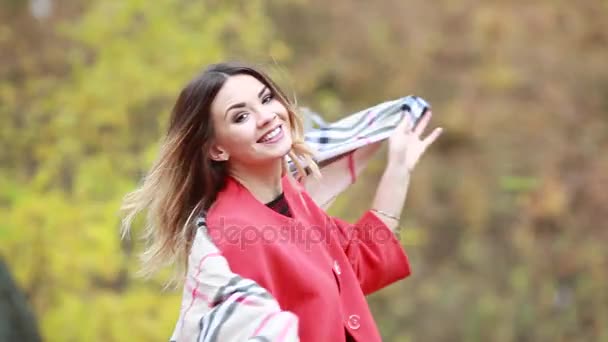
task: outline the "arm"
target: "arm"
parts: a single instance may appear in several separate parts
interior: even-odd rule
[[[390,162],[380,180],[372,206],[371,211],[381,219],[394,233],[397,230],[403,206],[405,202],[410,180],[410,175],[409,171],[404,171],[402,166],[397,163],[391,163]],[[394,186],[397,184],[402,186]]]
[[[342,245],[358,278],[362,288],[365,294],[373,292],[393,282],[403,278],[412,273],[406,256],[395,234],[396,229],[399,225],[399,221],[409,185],[411,172],[426,149],[442,132],[441,128],[435,129],[429,136],[421,141],[420,137],[432,115],[429,110],[421,120],[417,127],[413,128],[408,115],[396,128],[389,141],[389,161],[378,187],[371,209],[355,224],[351,225],[339,219],[332,218],[338,227],[341,234]]]
[[[439,137],[442,132],[442,128],[437,128],[425,138],[421,140],[421,135],[424,131],[432,116],[432,112],[428,110],[415,128],[407,115],[395,130],[389,140],[389,150],[388,163],[380,182],[373,202],[371,211],[373,212],[394,231],[398,226],[410,182],[410,175],[417,163],[428,147]]]

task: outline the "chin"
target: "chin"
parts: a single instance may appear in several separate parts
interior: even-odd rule
[[[269,159],[283,158],[284,157],[291,151],[291,144],[290,144],[286,146],[273,153],[270,156],[269,154]]]
[[[278,147],[272,151],[261,151],[255,158],[251,158],[256,160],[260,163],[267,163],[283,159],[291,150],[291,144],[283,146]]]

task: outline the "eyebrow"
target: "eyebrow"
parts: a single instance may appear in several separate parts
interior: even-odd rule
[[[227,108],[225,112],[224,119],[225,119],[229,111],[233,109],[246,107],[246,105],[244,102],[240,102],[232,105]],[[268,86],[264,86],[258,94],[258,98],[261,98],[264,93],[268,88]]]

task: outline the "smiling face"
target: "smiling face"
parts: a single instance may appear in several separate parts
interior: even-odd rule
[[[253,166],[253,167],[279,160],[285,156],[291,149],[292,141],[288,110],[278,99],[271,89],[254,77],[244,74],[240,75],[229,76],[211,104],[211,112],[215,135],[215,140],[210,152],[212,160],[226,161],[234,165]]]

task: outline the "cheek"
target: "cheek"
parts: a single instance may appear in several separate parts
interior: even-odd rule
[[[255,130],[251,129],[248,125],[237,125],[239,126],[234,126],[227,130],[223,132],[222,131],[220,145],[227,149],[230,154],[234,155],[238,154],[243,151],[250,145],[255,141]]]
[[[271,106],[271,110],[275,113],[279,115],[284,119],[287,119],[288,113],[287,108],[284,106],[278,101],[274,101]]]
[[[291,133],[291,129],[287,129],[289,130],[286,130],[286,140],[287,140],[289,145],[291,146],[293,143],[293,137]]]
[[[285,124],[287,129],[285,131],[289,133],[289,134],[291,138],[291,122],[289,116],[288,110],[282,105],[279,103],[274,109],[275,112],[279,117]]]

